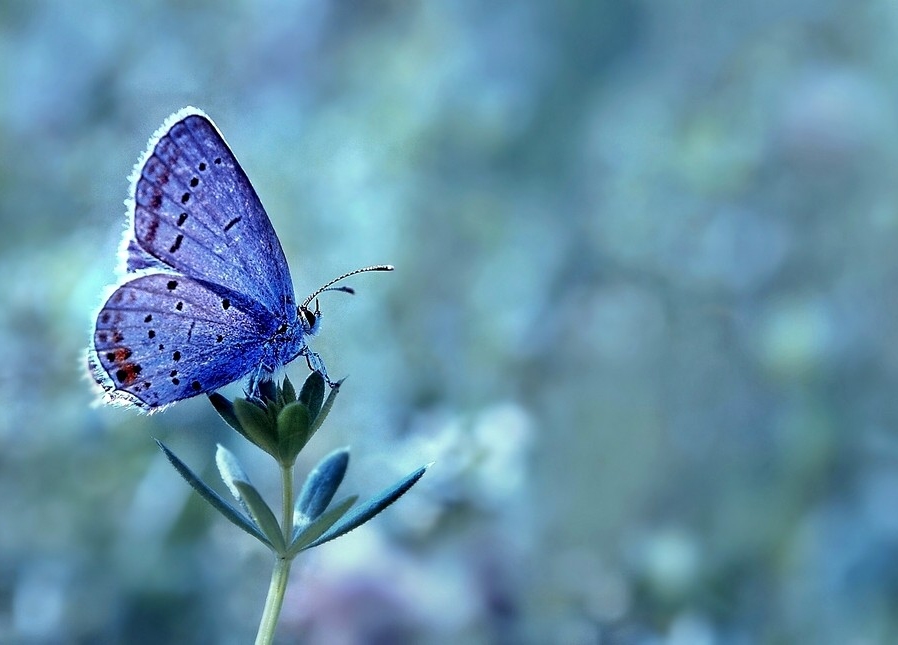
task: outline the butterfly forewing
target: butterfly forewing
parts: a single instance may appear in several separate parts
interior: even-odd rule
[[[295,310],[292,282],[281,245],[254,189],[217,129],[205,115],[191,111],[175,115],[171,124],[154,140],[137,177],[134,192],[134,237],[128,247],[128,269],[133,271],[154,265],[148,256],[184,275],[227,286],[241,293],[251,294],[273,313],[292,314]]]

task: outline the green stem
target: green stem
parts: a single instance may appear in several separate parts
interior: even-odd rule
[[[282,502],[283,500],[282,515],[283,519],[282,528],[286,544],[290,544],[292,535],[294,518],[294,465],[288,466],[281,466],[282,484]]]
[[[276,559],[263,613],[254,645],[269,645],[273,642],[274,636],[285,595],[292,560],[278,554]],[[289,545],[292,537],[294,496],[293,485],[293,465],[281,466],[282,486],[282,528],[285,539],[285,543]]]
[[[254,645],[270,645],[273,640],[284,598],[290,569],[292,562],[284,557],[278,556],[276,560],[266,601],[256,640]]]

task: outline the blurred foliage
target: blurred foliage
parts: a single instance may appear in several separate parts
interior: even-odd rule
[[[94,406],[83,358],[93,314],[113,276],[128,174],[153,131],[176,109],[193,103],[215,118],[257,189],[289,258],[299,297],[348,268],[389,261],[398,271],[351,281],[359,295],[323,300],[323,332],[314,344],[334,378],[350,375],[327,432],[314,437],[300,473],[337,446],[354,447],[349,489],[374,491],[433,458],[432,471],[387,515],[297,563],[281,625],[283,643],[886,643],[898,640],[898,300],[892,287],[898,277],[898,126],[898,6],[889,2],[792,1],[400,2],[7,2],[0,3],[0,358],[0,642],[245,643],[254,633],[267,585],[268,553],[208,512],[159,455],[150,437],[165,439],[191,466],[210,472],[213,442],[224,442],[253,471],[264,472],[204,400],[188,401],[154,417]]]

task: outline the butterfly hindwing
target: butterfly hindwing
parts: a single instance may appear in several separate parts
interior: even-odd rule
[[[92,362],[96,381],[106,389],[108,398],[151,409],[219,388],[244,376],[262,363],[266,339],[272,336],[278,323],[260,304],[226,288],[178,275],[156,273],[138,277],[119,286],[107,300],[97,317]]]

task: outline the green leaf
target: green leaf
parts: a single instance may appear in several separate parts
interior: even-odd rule
[[[349,462],[349,451],[346,447],[334,451],[321,460],[312,472],[307,477],[297,502],[295,516],[298,523],[302,518],[305,522],[315,520],[327,508],[344,477]]]
[[[253,443],[272,455],[277,457],[277,440],[275,424],[271,420],[267,411],[244,399],[236,399],[233,403],[233,411],[244,431],[242,434]]]
[[[217,392],[208,395],[208,399],[216,411],[228,425],[242,435],[248,438],[235,413],[232,402]]]
[[[217,444],[216,457],[216,464],[223,480],[235,497],[238,497],[238,493],[234,487],[234,481],[249,481],[248,477],[235,455],[221,444]]]
[[[154,440],[176,470],[196,492],[227,519],[240,528],[270,548],[273,548],[271,543],[252,520],[245,516],[208,486],[195,474],[159,440]]]
[[[242,506],[247,513],[251,513],[249,509],[242,498],[239,491],[236,486],[235,482],[240,481],[249,482],[249,479],[235,455],[219,443],[216,452],[216,464],[223,481],[234,497]]]
[[[356,494],[339,501],[334,507],[322,514],[314,521],[304,526],[297,526],[293,533],[293,539],[287,553],[288,557],[294,556],[301,551],[314,545],[314,541],[326,531],[345,514],[358,498]]]
[[[289,466],[293,465],[298,454],[306,444],[310,436],[310,413],[305,404],[300,402],[293,402],[283,408],[277,418],[277,427],[279,443],[278,459],[282,465]]]
[[[283,397],[284,405],[291,403],[297,400],[296,395],[295,389],[292,383],[289,378],[286,374],[281,388]]]
[[[310,439],[320,427],[328,415],[341,386],[343,382],[342,378],[331,388],[327,398],[321,408],[317,416],[313,419],[309,435]]]
[[[324,400],[325,382],[321,373],[317,371],[313,371],[307,378],[302,387],[298,400],[306,405],[310,413],[310,418],[314,420],[319,414]]]
[[[268,377],[264,377],[256,382],[256,392],[263,405],[267,406],[269,404],[278,400],[278,389],[273,380]]]
[[[320,545],[343,535],[363,524],[375,516],[399,498],[417,482],[430,465],[419,468],[396,484],[386,489],[363,505],[355,509],[352,513],[341,520],[319,538],[304,548],[309,548]]]
[[[284,545],[283,534],[272,511],[253,485],[234,454],[219,443],[216,454],[216,462],[223,480],[236,499],[240,502],[266,536],[274,549],[280,553]]]
[[[282,553],[284,545],[283,533],[272,511],[253,485],[234,454],[219,444],[216,453],[216,462],[222,477],[224,481],[234,496],[246,509],[277,552]]]
[[[241,499],[247,506],[253,518],[277,554],[283,555],[286,547],[282,530],[273,512],[253,485],[246,481],[234,480],[234,485],[237,489]]]

